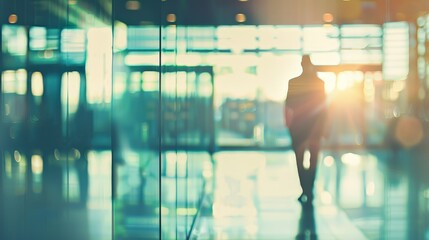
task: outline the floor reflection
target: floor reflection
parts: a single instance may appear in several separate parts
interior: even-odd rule
[[[317,236],[315,220],[314,213],[314,206],[311,204],[303,204],[302,207],[301,212],[301,216],[299,222],[299,228],[298,233],[296,237],[296,240],[314,240],[318,239]]]
[[[320,157],[315,189],[316,197],[312,205],[302,205],[296,200],[301,193],[293,152],[289,151],[281,152],[220,152],[215,154],[213,165],[209,154],[204,152],[193,152],[165,153],[160,177],[157,153],[141,152],[132,152],[125,156],[126,161],[113,165],[111,152],[106,151],[70,152],[66,154],[59,151],[30,153],[16,150],[5,152],[2,165],[4,172],[1,176],[1,239],[107,239],[143,239],[159,237],[159,214],[161,214],[163,239],[186,239],[191,230],[190,239],[368,239],[428,239],[429,225],[428,211],[429,201],[429,181],[427,156],[423,149],[391,152],[386,150],[365,151],[361,150],[340,151],[324,150]],[[160,200],[158,192],[159,176],[162,182]],[[203,190],[208,193],[202,200]]]
[[[212,214],[203,215],[198,219],[196,228],[192,235],[194,239],[375,239],[427,239],[428,233],[428,176],[425,172],[428,166],[423,149],[391,151],[385,149],[371,150],[357,149],[345,150],[326,150],[320,155],[315,189],[316,197],[312,205],[300,205],[296,199],[301,193],[293,154],[289,152],[221,152],[215,154],[215,187],[212,195],[213,205],[208,204]]]

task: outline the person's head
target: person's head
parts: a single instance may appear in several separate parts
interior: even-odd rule
[[[303,69],[303,71],[312,71],[314,70],[314,66],[311,61],[311,59],[309,55],[304,55],[302,56],[301,65]]]

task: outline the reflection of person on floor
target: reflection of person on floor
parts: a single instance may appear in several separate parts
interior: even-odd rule
[[[301,211],[301,215],[299,225],[298,233],[295,239],[298,240],[314,240],[318,239],[316,231],[316,227],[314,213],[314,209],[312,205],[304,205]]]
[[[313,189],[316,172],[317,160],[320,147],[320,140],[324,131],[326,112],[325,102],[326,98],[324,83],[317,75],[309,56],[305,55],[302,59],[301,65],[303,70],[301,75],[289,81],[287,97],[285,103],[285,116],[286,124],[289,129],[292,141],[292,146],[295,153],[300,182],[303,192],[299,199],[300,203],[311,203],[313,198]],[[307,170],[303,165],[304,159],[304,153],[308,149],[310,153],[310,165]]]

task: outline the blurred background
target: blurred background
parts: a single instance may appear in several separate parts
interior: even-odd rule
[[[429,239],[429,150],[429,2],[425,0],[304,0],[300,1],[258,0],[13,0],[0,2],[0,238],[5,240],[26,239],[310,239],[316,235],[321,239]],[[315,210],[310,212],[300,208],[296,201],[300,190],[288,128],[284,126],[283,109],[289,79],[301,74],[300,60],[303,54],[310,54],[319,76],[325,83],[329,112],[329,131],[322,144],[316,187]]]

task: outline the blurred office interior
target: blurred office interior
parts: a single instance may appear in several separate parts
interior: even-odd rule
[[[298,1],[256,0],[0,0],[0,239],[10,240],[33,239],[53,240],[62,239],[98,240],[179,239],[429,239],[429,2],[425,0],[302,0]],[[289,132],[284,123],[283,109],[289,80],[301,73],[300,61],[303,54],[309,54],[325,86],[328,98],[329,132],[322,142],[315,188],[316,198],[312,206],[304,208],[296,200],[301,192]]]

